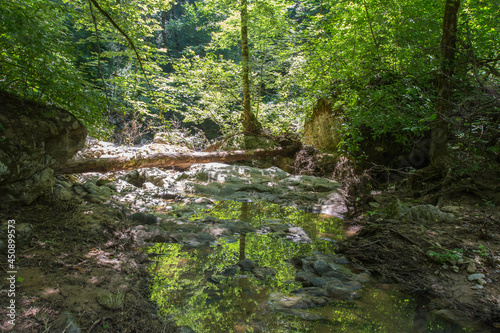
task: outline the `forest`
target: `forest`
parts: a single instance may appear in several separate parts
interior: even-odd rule
[[[500,328],[500,164],[500,1],[479,0],[0,0],[0,240],[2,275],[17,272],[12,304],[2,295],[0,329],[15,332],[223,332],[494,332]],[[11,295],[5,278],[0,292]],[[381,324],[376,324],[378,313],[385,313]]]

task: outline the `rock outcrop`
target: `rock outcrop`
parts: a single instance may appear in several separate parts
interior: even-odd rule
[[[73,156],[76,152],[84,146],[87,131],[84,125],[79,122],[77,118],[68,112],[59,108],[46,106],[27,101],[22,101],[10,94],[0,92],[0,199],[2,203],[18,202],[25,204],[29,204],[42,194],[51,190],[54,183],[53,170],[49,167],[55,163],[63,163]]]
[[[340,132],[343,120],[343,112],[341,107],[334,108],[331,101],[322,99],[317,102],[310,119],[307,120],[304,125],[304,143],[307,145],[312,145],[321,150],[336,152],[338,145],[342,139]]]

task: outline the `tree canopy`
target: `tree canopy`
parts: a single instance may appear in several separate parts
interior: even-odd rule
[[[157,126],[170,126],[174,118],[201,124],[210,119],[222,134],[232,134],[248,127],[247,119],[275,133],[299,132],[319,99],[331,100],[336,110],[342,110],[343,139],[338,151],[355,154],[363,140],[387,136],[396,141],[404,142],[431,129],[437,120],[444,122],[455,135],[474,135],[484,130],[484,124],[498,121],[499,108],[500,46],[500,4],[471,0],[462,0],[457,14],[454,56],[453,94],[447,95],[448,111],[440,116],[437,104],[439,100],[439,75],[448,69],[443,69],[442,37],[445,1],[412,0],[408,1],[387,0],[339,1],[246,0],[242,1],[181,0],[176,3],[156,0],[128,1],[93,0],[27,0],[11,1],[3,0],[0,9],[0,89],[25,97],[66,108],[83,120],[94,133],[107,131],[128,117],[149,118]],[[498,138],[498,129],[490,125],[488,141]],[[466,124],[471,128],[469,133],[454,133],[453,129]],[[495,151],[496,147],[490,143],[487,149]]]

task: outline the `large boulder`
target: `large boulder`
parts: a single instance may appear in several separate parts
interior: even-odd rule
[[[52,188],[54,181],[53,170],[49,167],[55,163],[63,163],[73,156],[76,152],[84,146],[87,130],[73,115],[66,111],[55,107],[44,106],[33,102],[23,101],[9,94],[0,91],[0,200],[4,203],[19,202],[25,204],[29,204],[35,199]]]

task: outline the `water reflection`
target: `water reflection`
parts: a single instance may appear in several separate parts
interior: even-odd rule
[[[159,314],[166,318],[174,318],[179,326],[188,326],[197,332],[415,332],[415,312],[417,305],[415,299],[406,297],[391,285],[365,286],[358,299],[340,302],[331,302],[323,307],[308,309],[295,309],[286,313],[271,310],[270,299],[275,295],[290,295],[302,286],[295,280],[296,270],[288,259],[321,251],[325,253],[332,253],[336,241],[342,240],[344,236],[343,222],[339,219],[301,211],[294,208],[265,203],[221,202],[215,207],[201,214],[189,217],[194,221],[199,221],[208,215],[224,220],[239,219],[252,224],[258,231],[220,238],[211,245],[194,247],[168,243],[158,243],[146,250],[154,260],[149,269],[152,277],[151,298],[158,306]],[[287,224],[306,230],[310,238],[308,242],[287,236],[282,230]],[[248,259],[261,270],[262,274],[255,274],[256,270],[247,270],[240,264],[243,259]],[[433,323],[425,324],[428,332],[447,332],[432,327]],[[461,332],[461,329],[448,332]]]

